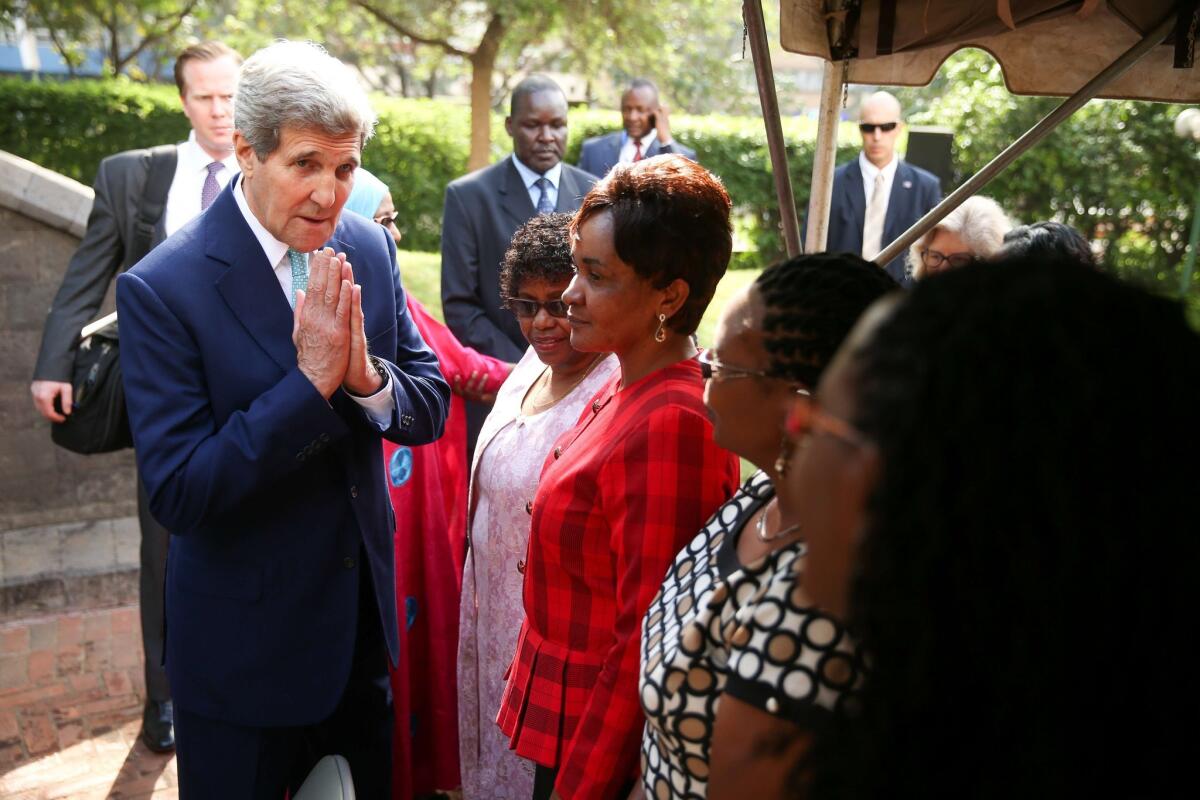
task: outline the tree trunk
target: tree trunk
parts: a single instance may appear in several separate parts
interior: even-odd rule
[[[401,60],[397,60],[395,63],[397,73],[400,79],[402,97],[408,98],[414,96],[412,72],[407,65]]]
[[[429,75],[425,83],[425,96],[430,100],[435,99],[439,74],[438,66],[434,65],[430,70]]]
[[[467,171],[473,171],[486,166],[490,159],[490,130],[491,84],[499,48],[507,29],[507,25],[499,14],[494,13],[477,48],[470,58],[472,68],[471,89],[471,144]]]

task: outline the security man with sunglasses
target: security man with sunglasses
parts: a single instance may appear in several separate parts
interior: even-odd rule
[[[860,129],[864,145],[858,158],[837,168],[834,175],[827,246],[829,252],[854,252],[869,261],[942,200],[941,184],[935,175],[902,160],[897,156],[895,146],[903,127],[900,102],[888,92],[878,92],[865,99],[860,110]],[[884,267],[900,283],[907,285],[905,254],[901,253]]]

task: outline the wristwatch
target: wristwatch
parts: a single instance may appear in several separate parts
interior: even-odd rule
[[[380,390],[387,383],[388,373],[380,359],[373,355],[368,354],[368,359],[369,365],[381,379],[381,383]],[[343,387],[348,394],[357,397],[367,397],[371,395],[362,395],[352,391],[349,388]]]

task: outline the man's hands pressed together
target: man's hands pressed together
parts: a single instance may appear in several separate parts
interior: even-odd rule
[[[384,384],[384,377],[377,372],[369,358],[361,298],[361,286],[354,284],[353,271],[344,254],[326,248],[312,254],[309,259],[309,280],[307,291],[298,291],[294,317],[293,340],[297,347],[297,366],[326,400],[340,387],[353,395],[368,396],[380,391]]]

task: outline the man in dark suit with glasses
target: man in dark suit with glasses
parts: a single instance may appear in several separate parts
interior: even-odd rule
[[[865,99],[860,110],[860,129],[864,145],[857,159],[837,167],[834,175],[828,236],[826,250],[852,252],[870,260],[937,204],[942,198],[941,184],[935,175],[900,159],[896,153],[896,142],[903,128],[900,103],[888,92],[878,92]],[[907,284],[905,253],[900,253],[884,267],[899,282]]]

